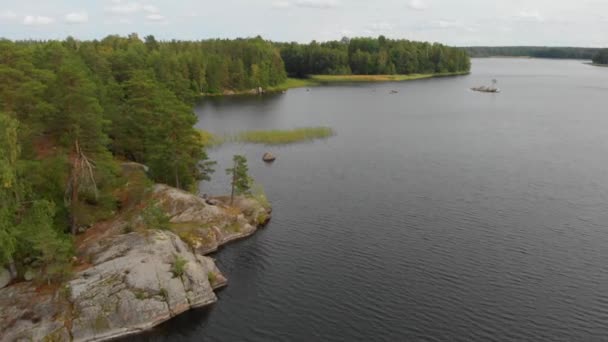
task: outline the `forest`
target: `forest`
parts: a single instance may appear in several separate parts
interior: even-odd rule
[[[603,65],[608,65],[608,49],[602,49],[595,54],[592,59],[593,63]]]
[[[135,185],[122,177],[123,162],[134,162],[146,165],[149,182],[163,183],[196,193],[200,181],[208,180],[214,168],[205,153],[206,135],[193,127],[197,120],[192,107],[202,94],[217,94],[225,91],[275,87],[286,82],[288,74],[301,77],[311,74],[401,74],[469,71],[470,63],[465,51],[440,45],[399,40],[359,38],[337,42],[303,44],[270,42],[258,37],[249,39],[186,41],[157,41],[152,35],[141,38],[136,33],[125,37],[112,35],[100,40],[80,41],[70,37],[62,41],[0,41],[0,266],[7,265],[13,275],[35,274],[35,278],[48,283],[59,282],[69,276],[75,237],[96,222],[112,217],[125,205],[121,190]]]
[[[294,77],[304,77],[308,75],[348,75],[399,74],[423,74],[457,72],[465,72],[470,70],[470,60],[465,50],[449,47],[436,43],[416,42],[405,40],[392,40],[380,35],[378,38],[343,38],[342,40],[319,43],[314,41],[309,44],[287,43],[276,44],[280,49],[287,73]]]
[[[95,222],[111,216],[121,206],[115,191],[126,185],[120,175],[120,161],[132,161],[144,164],[149,168],[148,176],[154,181],[193,191],[197,190],[199,181],[208,179],[212,167],[207,161],[202,137],[193,126],[197,120],[192,106],[201,93],[216,92],[229,88],[240,89],[275,85],[287,79],[283,63],[277,48],[263,39],[212,40],[197,42],[158,42],[152,35],[142,39],[133,34],[127,37],[110,36],[98,41],[78,41],[72,38],[61,41],[0,41],[0,265],[9,265],[12,273],[35,269],[37,274],[49,282],[65,278],[73,251],[73,236]]]
[[[594,55],[599,51],[595,48],[561,47],[538,47],[522,46],[500,47],[480,47],[469,47],[463,48],[469,53],[471,57],[477,58],[482,57],[528,57],[541,58],[564,59],[580,59],[591,60]]]

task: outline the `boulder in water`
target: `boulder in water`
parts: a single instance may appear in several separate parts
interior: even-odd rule
[[[276,160],[276,156],[269,152],[266,152],[263,156],[263,161],[269,163],[274,162]]]

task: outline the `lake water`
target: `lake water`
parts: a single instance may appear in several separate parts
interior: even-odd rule
[[[330,139],[281,147],[229,144],[210,151],[210,156],[219,162],[213,181],[200,186],[203,192],[219,194],[229,192],[229,180],[223,173],[234,153],[247,155],[252,176],[264,186],[274,208],[272,223],[253,237],[228,246],[214,256],[230,282],[213,308],[187,313],[137,338],[141,340],[164,341],[596,341],[608,339],[608,69],[589,66],[577,61],[510,59],[477,59],[469,76],[398,83],[329,86],[291,90],[286,94],[260,97],[209,99],[195,109],[201,119],[197,126],[218,134],[254,129],[331,126],[338,134]],[[502,94],[477,94],[467,89],[489,83],[496,78]],[[279,156],[275,164],[265,165],[260,158],[266,150]]]

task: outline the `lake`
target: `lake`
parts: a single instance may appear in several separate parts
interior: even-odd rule
[[[274,209],[272,223],[251,238],[229,245],[214,255],[230,286],[219,292],[219,302],[211,308],[189,312],[135,339],[157,341],[577,341],[606,340],[608,331],[608,69],[589,66],[580,61],[525,59],[475,59],[471,75],[400,83],[357,84],[295,89],[280,95],[207,99],[196,108],[200,127],[217,134],[234,133],[242,130],[326,126],[332,127],[338,135],[326,140],[276,147],[230,143],[209,151],[210,158],[219,161],[211,183],[202,183],[201,192],[217,194],[229,193],[229,180],[224,171],[235,153],[247,155],[252,176],[264,187]],[[489,84],[496,78],[502,94],[473,93],[469,87]],[[265,165],[260,159],[267,150],[279,156],[273,165]]]

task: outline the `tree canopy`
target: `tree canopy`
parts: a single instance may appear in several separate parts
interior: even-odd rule
[[[608,49],[602,49],[595,54],[592,59],[594,63],[599,64],[608,65]]]
[[[482,46],[475,47],[466,47],[465,50],[473,57],[492,57],[496,56],[513,57],[529,57],[542,58],[565,59],[584,59],[589,60],[597,53],[598,49],[594,48],[562,47],[545,47],[523,46],[486,47]]]
[[[340,41],[334,41],[319,43],[314,41],[309,44],[287,43],[277,44],[280,48],[287,72],[292,76],[299,77],[315,74],[360,74],[364,75],[375,74],[402,74],[425,73],[465,72],[470,70],[470,63],[468,55],[464,50],[445,46],[440,44],[434,44],[404,40],[392,40],[381,36],[377,38],[345,38]]]

